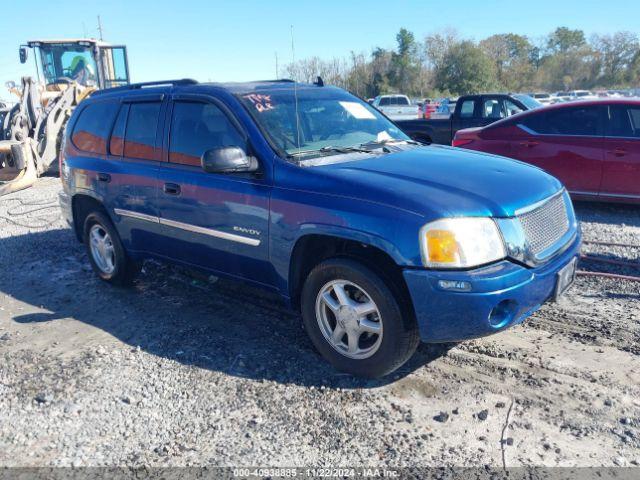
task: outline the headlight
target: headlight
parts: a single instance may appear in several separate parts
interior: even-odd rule
[[[473,217],[466,218],[453,218],[437,220],[422,227],[420,231],[420,244],[423,263],[426,267],[435,268],[468,268],[492,262],[505,258],[506,254],[503,240],[496,224],[491,218]]]

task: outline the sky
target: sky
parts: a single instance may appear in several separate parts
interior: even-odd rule
[[[275,78],[277,53],[280,67],[292,60],[291,31],[292,25],[296,59],[318,55],[322,58],[347,57],[352,51],[370,53],[374,47],[394,48],[397,31],[404,26],[420,41],[430,32],[453,27],[464,37],[478,40],[497,33],[515,32],[534,38],[547,34],[559,26],[582,29],[589,35],[625,30],[639,33],[640,1],[542,0],[523,2],[496,0],[419,1],[415,0],[339,0],[302,1],[284,0],[259,1],[173,0],[29,0],[28,7],[19,2],[12,7],[0,10],[0,81],[17,80],[23,75],[35,75],[32,56],[24,66],[18,61],[18,46],[27,40],[78,37],[98,37],[97,16],[101,17],[105,41],[127,45],[132,82],[187,77],[203,81],[239,81]],[[5,97],[4,87],[0,85],[0,97]]]

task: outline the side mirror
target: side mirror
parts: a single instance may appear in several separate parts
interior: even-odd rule
[[[204,152],[201,158],[202,167],[205,172],[212,173],[220,173],[224,174],[237,173],[254,172],[258,170],[258,161],[253,157],[248,156],[244,150],[238,147],[229,146],[211,149]]]
[[[19,50],[19,55],[20,63],[22,64],[26,63],[28,56],[28,51],[26,47],[25,46],[21,46]]]

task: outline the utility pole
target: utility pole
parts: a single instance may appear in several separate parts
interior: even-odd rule
[[[354,51],[351,51],[351,55],[352,59],[354,76],[355,82],[355,91],[356,95],[361,96],[360,92],[359,91],[359,73],[357,67],[356,55],[355,55]]]
[[[98,15],[97,18],[98,22],[98,26],[99,38],[102,42],[103,39],[103,27],[102,27],[100,15]]]

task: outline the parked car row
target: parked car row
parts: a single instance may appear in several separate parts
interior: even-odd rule
[[[466,129],[457,132],[453,141],[453,146],[511,157],[539,167],[560,179],[575,198],[594,200],[607,200],[625,202],[640,202],[640,100],[624,99],[608,99],[552,105],[543,109],[525,112],[481,128]]]
[[[376,107],[392,120],[399,121],[421,119],[445,119],[450,117],[455,109],[458,98],[443,98],[435,99],[427,98],[420,100],[411,100],[408,96],[399,94],[388,94],[366,100],[372,105]],[[539,106],[543,106],[572,101],[594,100],[600,98],[617,98],[640,97],[640,89],[630,90],[598,90],[594,92],[587,90],[558,91],[554,93],[540,92],[532,92],[525,94],[501,94],[515,97],[522,101],[526,98],[532,98]]]
[[[506,156],[539,166],[561,180],[575,198],[633,202],[640,201],[640,100],[632,100],[633,91],[615,90],[592,92],[585,90],[575,90],[567,92],[520,94],[487,94],[462,96],[454,104],[447,98],[424,103],[423,112],[419,117],[400,118],[395,121],[412,139],[422,142],[456,146]]]
[[[547,105],[551,104],[556,103],[556,101],[557,97],[549,93],[529,93],[529,96],[539,102],[543,105]]]
[[[454,135],[458,130],[471,127],[488,125],[499,120],[533,108],[539,108],[541,104],[527,95],[485,94],[461,96],[456,102],[453,112],[449,115],[438,118],[435,114],[428,118],[401,120],[396,122],[412,139],[428,144],[432,143],[446,145],[450,145]],[[446,108],[450,108],[448,103]]]
[[[580,100],[592,100],[600,98],[614,98],[633,97],[638,96],[639,92],[632,90],[598,90],[594,92],[587,90],[574,90],[570,91],[558,91],[554,93],[546,93],[542,92],[534,93],[529,93],[528,95],[545,105],[554,104],[564,102]]]

